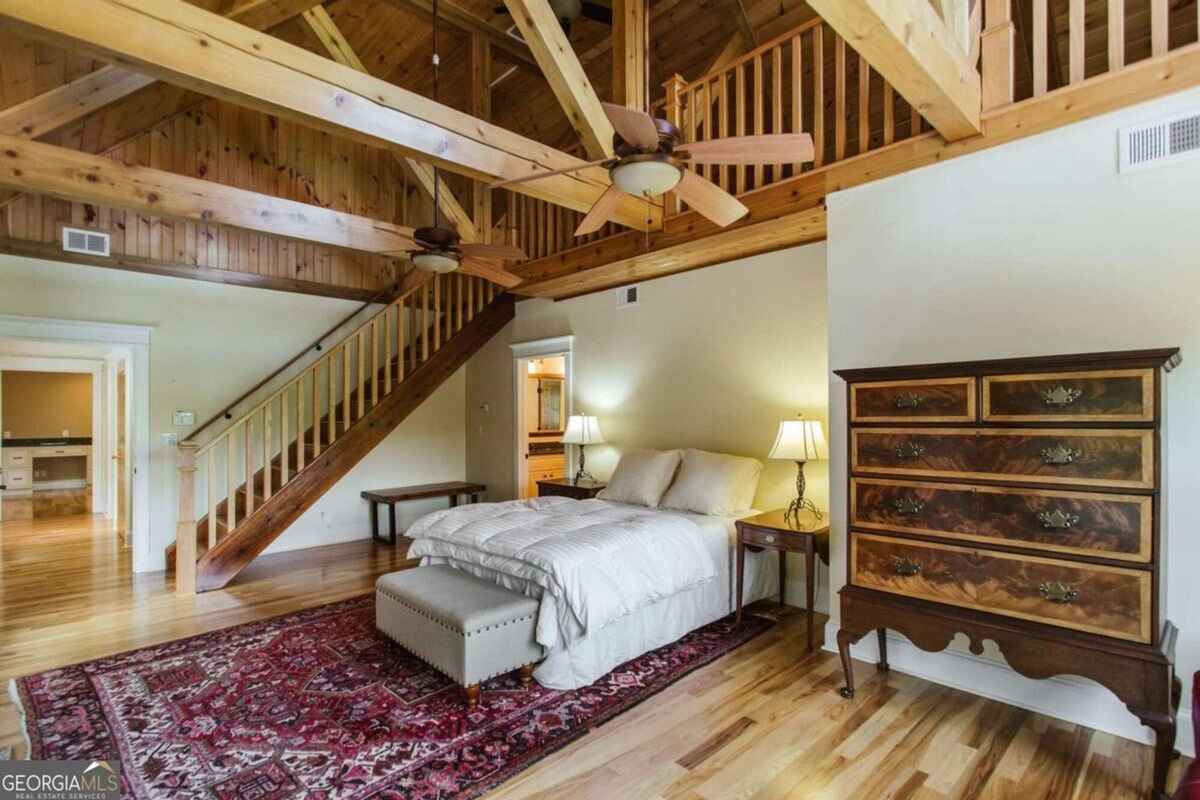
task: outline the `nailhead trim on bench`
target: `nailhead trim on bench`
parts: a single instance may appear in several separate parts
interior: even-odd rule
[[[434,622],[452,632],[466,637],[517,623],[535,619],[536,613],[498,623],[469,631],[464,631],[461,627],[454,626],[420,608],[413,605],[404,599],[382,588],[377,587],[376,592],[399,604],[411,611]]]

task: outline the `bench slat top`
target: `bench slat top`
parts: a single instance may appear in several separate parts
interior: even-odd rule
[[[428,498],[481,493],[486,491],[485,484],[456,481],[361,491],[361,497],[375,502],[389,503]]]

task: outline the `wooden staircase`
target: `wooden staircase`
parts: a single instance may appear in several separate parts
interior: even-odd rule
[[[514,299],[483,280],[456,274],[435,276],[394,301],[293,378],[202,446],[189,440],[180,444],[180,510],[176,541],[166,549],[168,569],[175,568],[177,590],[183,594],[220,588],[226,585],[514,317]]]

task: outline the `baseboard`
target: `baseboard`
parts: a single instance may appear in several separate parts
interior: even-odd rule
[[[953,648],[937,653],[928,653],[918,648],[900,634],[888,632],[888,661],[893,670],[936,683],[1139,742],[1150,743],[1154,740],[1151,731],[1141,724],[1109,690],[1089,680],[1073,676],[1061,676],[1044,680],[1032,680],[1019,675],[1001,660]],[[1185,699],[1178,715],[1178,735],[1176,748],[1185,755],[1195,757],[1195,741],[1190,710]],[[874,636],[864,638],[851,648],[854,658],[873,663],[878,660],[878,648]],[[824,650],[835,653],[838,624],[830,619],[825,628]]]

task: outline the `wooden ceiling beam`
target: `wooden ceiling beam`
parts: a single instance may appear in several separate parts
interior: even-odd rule
[[[440,210],[464,242],[476,242],[477,233],[472,219],[458,202],[449,186],[428,165],[409,157],[405,157],[393,152],[394,157],[404,170],[425,193],[431,199],[436,199]],[[318,5],[302,14],[304,21],[333,60],[364,73],[369,73],[353,48],[323,6]]]
[[[410,228],[165,171],[133,165],[52,145],[0,135],[0,186],[47,195],[63,200],[83,202],[203,223],[226,225],[256,232],[376,254],[400,254],[412,245]]]
[[[646,111],[649,106],[649,93],[647,65],[649,45],[649,17],[646,0],[613,0],[612,50],[613,72],[613,102],[640,111]]]
[[[26,35],[122,64],[193,90],[378,147],[393,149],[476,179],[497,180],[517,178],[544,171],[580,167],[582,160],[312,53],[177,0],[7,0],[0,8],[0,19]],[[542,200],[580,210],[587,210],[609,186],[607,172],[593,168],[520,184],[513,189]],[[615,212],[616,221],[642,230],[657,225],[662,211],[629,196]]]
[[[580,137],[590,160],[610,158],[613,154],[613,129],[587,74],[572,47],[555,13],[546,0],[504,0],[506,6],[534,55],[570,123]]]
[[[927,0],[810,0],[809,5],[948,140],[957,141],[978,134],[981,127],[982,93],[980,76],[950,29]]]

